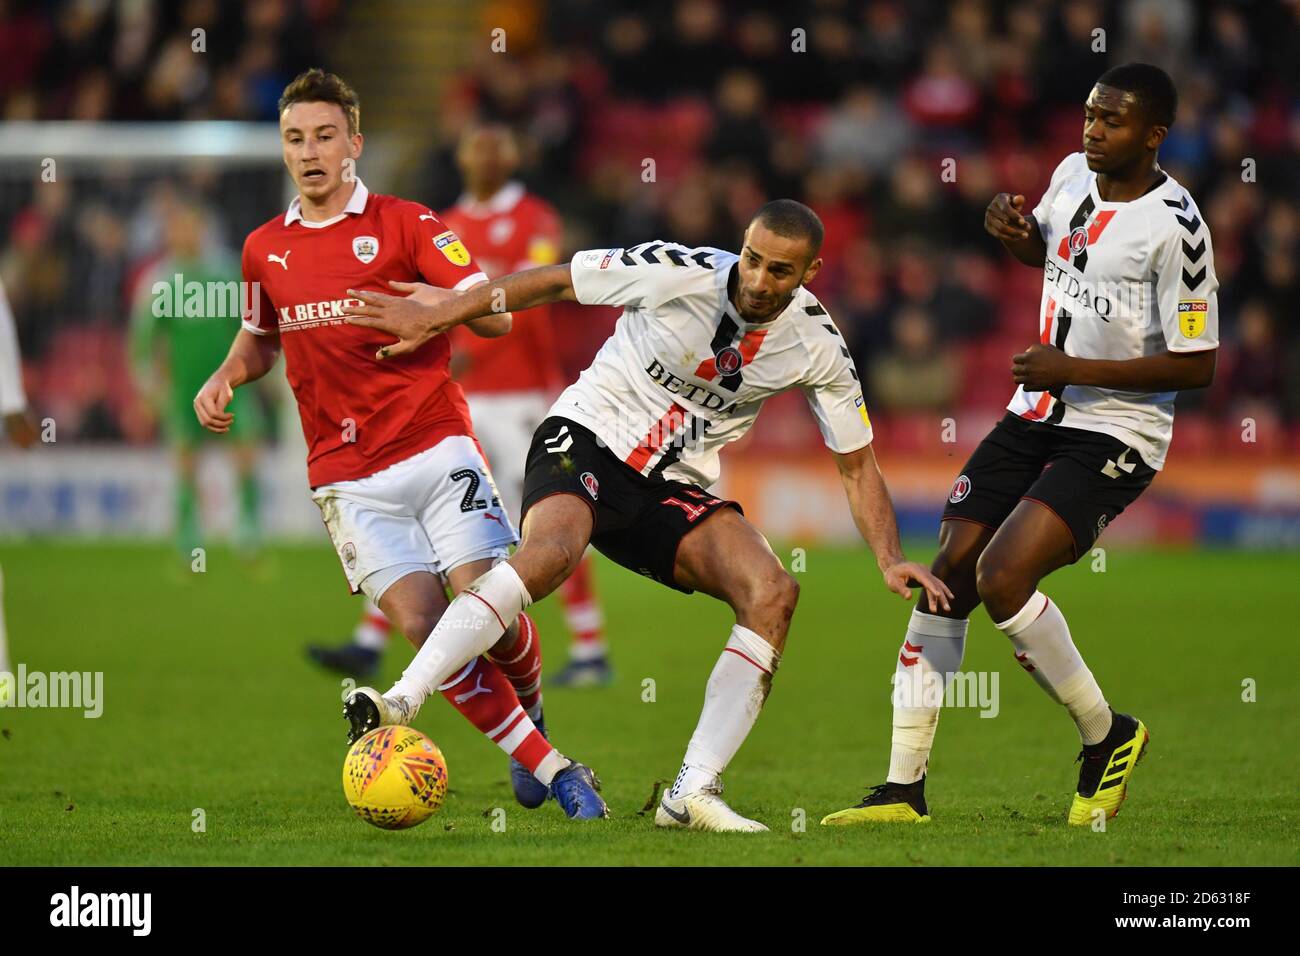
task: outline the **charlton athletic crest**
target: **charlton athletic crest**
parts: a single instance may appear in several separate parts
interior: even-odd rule
[[[969,478],[963,474],[957,478],[952,487],[949,497],[949,502],[955,504],[960,502],[966,498],[969,494],[972,486]]]
[[[1087,228],[1083,226],[1079,226],[1072,231],[1069,238],[1069,248],[1073,256],[1077,256],[1087,247],[1089,238]]]
[[[717,352],[715,359],[715,367],[720,374],[725,376],[734,374],[739,371],[743,363],[743,357],[737,348],[729,346]]]
[[[377,238],[370,236],[358,236],[353,239],[352,245],[354,254],[358,260],[365,264],[369,264],[378,255],[379,245]]]
[[[584,472],[581,476],[581,481],[593,500],[597,500],[599,487],[598,482],[594,475],[590,472]]]

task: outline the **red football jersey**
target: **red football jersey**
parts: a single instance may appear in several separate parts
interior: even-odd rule
[[[360,304],[347,296],[347,289],[392,291],[387,281],[423,282],[460,291],[487,279],[457,235],[426,207],[391,196],[370,194],[359,180],[343,214],[319,225],[302,220],[296,198],[288,210],[250,233],[243,247],[243,275],[250,289],[260,288],[260,298],[245,308],[244,327],[257,334],[280,333],[288,379],[297,400],[308,449],[308,476],[311,487],[365,477],[435,445],[450,435],[474,435],[463,393],[448,375],[450,346],[446,336],[438,336],[412,354],[377,362],[373,354],[393,338],[381,332],[346,324],[340,313],[349,304]]]
[[[443,214],[444,221],[475,251],[476,259],[490,278],[558,262],[562,231],[557,213],[548,203],[526,192],[521,182],[510,182],[484,203],[464,198]],[[557,392],[565,385],[556,350],[549,306],[540,306],[515,315],[515,323],[509,335],[494,339],[482,339],[461,326],[451,331],[453,348],[468,359],[467,368],[457,379],[470,394],[527,391]]]

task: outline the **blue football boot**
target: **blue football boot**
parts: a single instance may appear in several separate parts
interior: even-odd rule
[[[609,814],[607,806],[598,793],[600,786],[599,780],[591,769],[574,761],[554,777],[550,789],[553,796],[570,819],[593,819],[606,818]]]
[[[516,800],[523,808],[534,809],[539,807],[550,797],[550,788],[540,782],[523,764],[511,757],[510,762],[510,780]],[[534,722],[543,736],[549,739],[543,717]]]

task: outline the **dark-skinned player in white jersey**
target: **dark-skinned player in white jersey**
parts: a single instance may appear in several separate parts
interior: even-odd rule
[[[768,828],[733,811],[721,798],[721,775],[751,729],[767,697],[796,605],[799,586],[737,504],[708,493],[719,474],[718,450],[749,430],[764,399],[790,388],[802,389],[840,472],[855,524],[873,552],[886,587],[907,598],[918,582],[931,609],[946,609],[950,592],[934,576],[902,554],[892,505],[871,445],[872,433],[849,352],[826,311],[805,287],[821,266],[822,225],[812,210],[792,200],[777,200],[761,209],[746,231],[741,254],[653,241],[636,247],[578,252],[570,263],[523,271],[459,295],[426,287],[407,298],[363,292],[348,321],[393,334],[398,340],[380,356],[404,355],[450,328],[496,310],[516,312],[559,300],[625,307],[614,333],[579,379],[560,396],[535,434],[526,467],[522,544],[512,557],[475,582],[452,606],[396,685],[385,695],[362,688],[347,703],[354,730],[404,721],[459,662],[479,653],[520,609],[552,592],[572,573],[589,543],[621,565],[683,592],[698,590],[729,604],[737,621],[707,684],[704,708],[675,782],[656,811],[656,826],[727,832],[757,832]]]
[[[1033,214],[1023,212],[1025,196],[1000,193],[986,209],[985,229],[1022,263],[1045,270],[1039,342],[1012,358],[1012,378],[1019,387],[1005,416],[972,455],[950,492],[940,531],[940,551],[931,568],[956,594],[949,610],[914,613],[896,666],[892,749],[888,778],[856,806],[828,815],[823,824],[929,821],[923,786],[945,681],[960,668],[969,615],[981,604],[1012,645],[1017,661],[1074,720],[1083,744],[1078,782],[1067,818],[1070,825],[1092,825],[1116,815],[1150,735],[1141,720],[1113,711],[1075,645],[1061,609],[1037,588],[1044,577],[1088,554],[1103,529],[1144,491],[1163,464],[1172,430],[1173,400],[1179,390],[1205,387],[1213,378],[1217,343],[1217,285],[1207,231],[1187,191],[1158,167],[1158,151],[1176,114],[1176,91],[1170,78],[1154,65],[1128,64],[1103,73],[1085,100],[1082,151],[1063,160]]]

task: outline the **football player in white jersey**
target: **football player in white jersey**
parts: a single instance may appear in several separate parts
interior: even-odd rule
[[[578,252],[569,263],[521,272],[459,295],[424,288],[408,299],[364,292],[349,321],[388,332],[400,340],[379,356],[405,354],[442,331],[481,315],[562,300],[625,307],[614,333],[579,379],[560,396],[535,434],[526,467],[522,545],[455,600],[403,676],[386,695],[362,688],[347,702],[354,727],[401,722],[459,665],[488,647],[520,609],[554,591],[573,570],[589,542],[619,564],[688,594],[696,589],[730,604],[737,620],[707,684],[704,707],[675,783],[659,802],[656,825],[718,831],[760,831],[768,828],[733,811],[720,797],[722,773],[748,734],[767,698],[800,589],[738,504],[707,491],[719,476],[719,449],[747,432],[765,399],[793,387],[803,391],[838,466],[856,525],[874,553],[886,586],[906,598],[918,582],[932,611],[948,609],[949,591],[937,578],[902,554],[892,505],[871,446],[872,431],[848,348],[825,310],[805,287],[821,267],[822,223],[810,209],[792,200],[777,200],[761,209],[747,229],[741,254],[662,242]]]
[[[948,611],[914,610],[896,666],[892,750],[887,780],[856,806],[827,816],[823,824],[929,820],[923,785],[943,694],[934,692],[961,664],[969,615],[981,603],[1012,645],[1016,659],[1053,700],[1065,707],[1082,737],[1081,768],[1067,823],[1084,826],[1117,813],[1149,734],[1140,719],[1113,711],[1077,649],[1061,609],[1037,588],[1042,578],[1088,553],[1105,527],[1146,488],[1163,465],[1172,430],[1173,403],[1178,390],[1205,387],[1213,377],[1218,336],[1217,281],[1208,231],[1187,191],[1159,167],[1156,156],[1176,113],[1176,91],[1168,75],[1155,66],[1129,63],[1100,76],[1084,107],[1083,150],[1062,160],[1039,204],[1025,216],[1023,195],[998,194],[988,208],[984,225],[1019,261],[1045,270],[1039,342],[1012,359],[1012,377],[1018,386],[1007,413],[974,452],[951,489],[940,532],[940,551],[931,568],[957,595]]]

